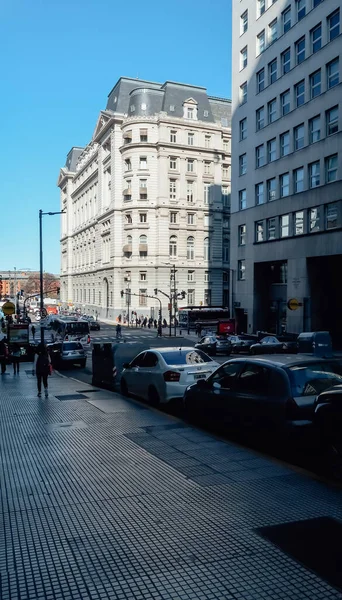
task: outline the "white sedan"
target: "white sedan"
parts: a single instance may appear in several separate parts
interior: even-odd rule
[[[220,365],[202,351],[191,347],[176,348],[171,346],[165,348],[153,349],[141,352],[129,363],[124,364],[121,380],[121,393],[126,396],[130,394],[146,399],[155,406],[161,403],[166,403],[173,399],[182,398],[186,388],[200,379],[205,379]]]

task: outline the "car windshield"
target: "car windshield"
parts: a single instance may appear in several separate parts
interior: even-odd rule
[[[83,347],[81,343],[77,342],[69,342],[63,344],[63,351],[66,351],[83,349]]]
[[[301,396],[314,395],[318,394],[332,386],[342,383],[342,364],[337,362],[325,362],[293,366],[288,369],[290,376],[290,378],[293,396]]]
[[[212,359],[200,350],[186,350],[181,349],[177,350],[172,350],[165,352],[160,352],[165,362],[170,365],[190,365],[195,364],[212,362]]]

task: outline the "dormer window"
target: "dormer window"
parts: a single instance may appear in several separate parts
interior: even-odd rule
[[[194,119],[194,108],[190,107],[188,107],[187,110],[187,118],[190,119]]]
[[[183,104],[183,117],[189,120],[197,120],[197,110],[198,112],[197,102],[192,98],[187,99]]]

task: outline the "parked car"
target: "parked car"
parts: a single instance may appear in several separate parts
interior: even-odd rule
[[[251,345],[256,343],[254,339],[247,339],[241,336],[237,335],[231,335],[230,334],[229,339],[231,343],[233,353],[240,353],[245,352],[249,353]]]
[[[62,342],[50,344],[47,344],[47,346],[51,359],[53,366],[65,366],[68,364],[79,364],[82,368],[86,366],[86,361],[87,357],[84,349],[81,343],[77,341],[69,341],[67,342]]]
[[[226,362],[204,381],[199,381],[187,387],[183,400],[185,411],[190,418],[199,418],[205,422],[216,421],[227,427],[235,427],[243,429],[252,427],[261,431],[272,432],[280,430],[294,431],[312,427],[315,401],[318,394],[334,385],[342,384],[342,361],[331,359],[315,359],[311,357],[301,356],[284,356],[269,358],[242,358],[232,359]]]
[[[279,353],[283,352],[286,348],[285,344],[279,341],[276,337],[272,336],[267,336],[262,338],[260,342],[252,344],[250,347],[250,354],[262,354]]]
[[[132,394],[144,398],[154,405],[161,403],[166,403],[173,399],[182,398],[186,388],[197,380],[208,377],[219,365],[205,353],[192,347],[175,348],[170,346],[141,352],[129,363],[125,363],[121,379],[121,393],[126,396]]]
[[[230,355],[231,351],[231,342],[224,336],[218,336],[208,335],[210,336],[205,336],[201,338],[199,342],[195,344],[195,348],[199,349],[205,352],[210,355],[215,355],[219,353],[222,353],[226,355]]]
[[[328,459],[328,465],[331,470],[334,477],[342,479],[342,385],[336,385],[321,393],[316,399],[314,409],[314,422],[323,450],[328,451],[326,458]]]
[[[95,320],[90,320],[89,318],[89,324],[90,330],[100,330],[100,324],[99,322]]]

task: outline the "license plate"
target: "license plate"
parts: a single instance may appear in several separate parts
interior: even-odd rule
[[[194,374],[194,379],[205,379],[206,377],[207,376],[203,373],[204,374],[199,373],[201,374]]]

